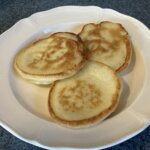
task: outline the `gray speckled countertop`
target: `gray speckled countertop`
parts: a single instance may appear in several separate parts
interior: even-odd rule
[[[73,0],[21,0],[0,0],[0,34],[7,30],[19,20],[23,18],[25,18],[36,12],[42,11],[50,9],[54,7],[66,5],[94,5],[99,6],[103,8],[110,8],[131,16],[134,17],[142,22],[148,27],[150,28],[150,0]],[[150,150],[150,127],[148,127],[148,128],[136,136],[129,140],[118,145],[117,145],[107,149],[110,150]],[[24,142],[15,137],[11,134],[1,127],[0,128],[0,150],[42,150],[42,149]]]

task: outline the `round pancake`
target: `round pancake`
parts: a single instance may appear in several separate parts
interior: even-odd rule
[[[96,24],[92,23],[84,25],[83,29],[82,30],[79,34],[79,35],[84,43],[84,44],[89,51],[89,56],[91,60],[95,60],[96,61],[101,62],[109,66],[116,71],[119,72],[125,69],[128,65],[131,57],[131,53],[132,49],[131,43],[127,32],[122,25],[118,23],[114,23],[106,21]]]
[[[50,90],[48,100],[48,104],[50,115],[55,122],[60,125],[67,127],[75,128],[79,128],[88,127],[102,121],[114,111],[118,104],[121,90],[121,83],[119,78],[116,74],[111,68],[104,64],[92,61],[89,61],[84,68],[83,68],[75,75],[69,78],[63,80],[57,81],[52,84],[52,88]]]
[[[14,65],[15,70],[24,78],[34,83],[39,84],[49,84],[57,80],[63,79],[69,77],[73,75],[84,65],[86,61],[86,57],[84,51],[84,47],[82,42],[80,38],[76,35],[72,33],[67,32],[67,33],[60,32],[52,35],[47,38],[42,39],[35,42],[25,48],[21,49],[17,54],[15,58]],[[64,35],[66,36],[61,36]]]

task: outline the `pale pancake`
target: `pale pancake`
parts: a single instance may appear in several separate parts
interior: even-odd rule
[[[72,77],[63,80],[57,81],[53,83],[49,93],[48,104],[50,115],[55,122],[60,125],[67,127],[75,128],[79,128],[88,127],[102,121],[112,113],[116,108],[118,104],[121,90],[121,83],[119,78],[115,72],[109,67],[104,64],[93,61],[89,61],[84,68],[81,69],[77,74]]]
[[[118,23],[114,23],[106,21],[98,24],[91,23],[85,25],[79,35],[84,43],[84,44],[89,51],[89,56],[91,60],[95,60],[96,61],[101,62],[109,66],[116,71],[119,72],[126,68],[128,65],[130,61],[132,48],[128,33],[122,25]]]
[[[14,65],[15,70],[24,78],[34,83],[39,84],[49,84],[53,82],[54,81],[62,79],[69,77],[73,75],[85,64],[86,60],[86,58],[84,52],[84,47],[82,42],[78,36],[72,33],[65,33],[60,32],[52,35],[47,38],[42,39],[35,42],[25,48],[20,50],[17,54],[15,58]],[[61,36],[64,34],[65,36],[66,37]]]

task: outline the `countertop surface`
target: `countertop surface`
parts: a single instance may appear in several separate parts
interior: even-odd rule
[[[0,35],[12,26],[18,21],[23,18],[29,17],[33,13],[42,11],[50,9],[55,7],[67,5],[79,5],[83,6],[92,5],[99,6],[103,8],[110,8],[120,12],[131,16],[139,20],[145,24],[149,29],[150,27],[150,0],[73,0],[22,0],[24,1],[18,0],[0,0]],[[150,150],[150,127],[149,127],[136,136],[120,144],[107,149],[108,150]],[[1,127],[0,128],[0,150],[43,150],[43,149],[24,142],[17,138]]]

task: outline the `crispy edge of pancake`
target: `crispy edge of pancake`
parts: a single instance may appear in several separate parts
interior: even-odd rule
[[[119,73],[125,69],[126,69],[129,64],[130,64],[132,55],[133,45],[128,33],[125,28],[124,28],[122,24],[118,23],[116,23],[114,24],[118,24],[122,30],[124,30],[127,34],[126,38],[125,39],[126,44],[127,48],[127,54],[125,60],[125,62],[119,67],[115,70],[118,74]],[[86,27],[86,26],[91,25],[96,26],[97,27],[102,25],[100,24],[107,23],[113,23],[113,22],[108,21],[105,21],[101,22],[99,24],[93,23],[89,23],[84,25],[81,30],[79,34],[78,34],[81,39],[83,41],[83,45],[84,44],[86,48],[86,45],[84,43],[84,42],[81,37],[82,32],[84,32],[84,31]],[[91,54],[87,55],[90,56],[90,55]]]
[[[51,94],[53,91],[56,85],[59,81],[56,81],[53,83],[49,92],[48,99],[48,107],[50,115],[53,121],[57,124],[65,127],[72,128],[77,128],[75,129],[81,128],[85,128],[96,125],[97,124],[101,122],[105,119],[112,113],[116,110],[117,107],[120,100],[120,96],[122,89],[122,84],[121,80],[115,71],[114,71],[108,66],[102,63],[101,63],[103,66],[111,71],[117,83],[116,92],[113,96],[112,103],[112,105],[107,108],[107,109],[95,116],[89,118],[76,121],[72,120],[72,122],[70,119],[70,121],[63,119],[56,115],[51,105]],[[99,64],[98,62],[94,61],[90,61],[90,63],[93,62]]]
[[[16,54],[13,61],[13,66],[14,70],[24,78],[31,81],[32,82],[38,84],[43,84],[43,81],[39,81],[43,79],[45,84],[49,84],[57,80],[63,79],[69,77],[73,75],[81,69],[87,61],[87,56],[88,54],[84,52],[86,51],[82,41],[79,36],[73,33],[69,32],[57,32],[57,34],[60,33],[70,34],[74,36],[76,36],[79,41],[76,41],[79,49],[78,50],[78,51],[82,57],[82,59],[79,64],[73,67],[65,72],[63,72],[52,74],[32,74],[22,70],[17,64],[17,58],[19,57],[20,53],[21,53],[27,49],[28,48],[40,41],[47,39],[53,36],[55,36],[56,33],[53,34],[45,38],[42,38],[38,40],[33,42],[27,46],[23,48],[19,51]],[[47,83],[45,81],[46,78],[48,80]],[[82,51],[80,50],[83,49]],[[51,80],[52,78],[52,82]]]
[[[71,32],[57,32],[55,33],[54,33],[50,36],[55,36],[62,37],[70,39],[70,38],[67,37],[66,34],[70,34],[73,38],[74,36],[74,39],[71,40],[75,40],[76,38],[77,43],[78,41],[82,42],[81,38],[76,34]]]
[[[42,75],[38,76],[40,75],[37,75],[33,74],[35,75],[29,74],[24,72],[18,68],[15,62],[14,61],[13,67],[15,72],[21,76],[23,78],[35,84],[40,84],[38,85],[42,84],[45,85],[53,83],[55,81],[59,80],[72,76],[77,72],[85,65],[86,61],[84,62],[83,62],[79,68],[75,70],[71,70],[71,72],[69,73],[64,74],[60,73],[62,74],[48,75]]]
[[[125,62],[121,65],[123,66],[121,66],[115,71],[118,73],[119,73],[128,67],[128,66],[131,62],[132,55],[133,47],[132,43],[131,43],[130,39],[126,38],[125,41],[126,39],[127,52],[127,56],[126,54]]]

